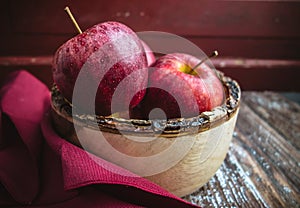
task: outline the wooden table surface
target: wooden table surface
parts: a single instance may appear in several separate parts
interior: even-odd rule
[[[183,198],[202,207],[300,207],[300,105],[291,101],[277,93],[271,92],[242,92],[242,101],[238,118],[230,149],[224,162],[213,178],[204,186],[194,193]]]

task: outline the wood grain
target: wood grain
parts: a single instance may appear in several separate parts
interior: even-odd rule
[[[19,0],[2,0],[0,6],[0,18],[1,27],[0,40],[0,55],[51,55],[63,42],[77,34],[72,24],[64,11],[66,4],[70,7],[81,28],[85,30],[95,24],[109,20],[122,22],[129,26],[135,31],[161,31],[173,33],[187,38],[199,46],[204,51],[209,54],[217,48],[223,56],[234,57],[280,59],[299,59],[300,33],[299,21],[300,17],[300,1],[269,1],[265,0],[259,1],[255,0],[241,1],[231,0],[227,1],[191,0],[187,1],[175,0],[166,0],[162,3],[157,0],[147,1],[131,0],[130,2],[118,0],[102,1],[93,0],[81,1],[60,0],[44,1],[29,0],[25,1]]]
[[[262,90],[285,91],[300,91],[300,87],[298,77],[300,77],[300,60],[290,60],[268,59],[257,59],[235,58],[225,58],[217,57],[211,60],[216,69],[220,70],[226,75],[238,81],[238,82],[243,90]],[[53,55],[45,56],[38,55],[40,56],[0,56],[0,86],[2,79],[3,81],[9,72],[20,69],[26,69],[32,73],[48,86],[50,89],[53,83],[52,76],[52,63]],[[284,76],[281,75],[284,69]]]
[[[299,38],[300,31],[295,24],[300,17],[299,9],[300,3],[291,1],[283,1],[279,2],[271,1],[221,1],[217,2],[206,0],[199,1],[197,0],[184,1],[180,0],[165,0],[162,5],[161,1],[146,1],[132,0],[126,3],[121,0],[102,1],[94,0],[89,0],[84,2],[78,1],[41,1],[29,0],[25,1],[15,0],[11,0],[9,9],[12,16],[17,18],[12,18],[12,27],[14,31],[22,33],[49,33],[54,34],[73,33],[74,29],[71,23],[64,13],[63,9],[66,5],[69,5],[82,28],[85,29],[99,22],[113,20],[123,22],[134,28],[137,31],[156,30],[175,33],[179,35],[184,35],[236,37],[268,37],[281,38],[285,37],[294,38]],[[67,27],[60,27],[63,25]]]
[[[300,207],[300,170],[299,136],[300,106],[273,92],[244,92],[242,98],[242,102],[234,136],[229,153],[221,167],[212,179],[204,186],[194,193],[185,197],[185,199],[203,207]]]
[[[288,100],[282,96],[273,92],[268,92],[264,93],[259,96],[256,96],[257,92],[249,92],[244,95],[244,100],[251,109],[263,119],[273,128],[277,130],[279,134],[289,140],[286,141],[292,144],[297,150],[300,150],[300,107],[298,104]]]

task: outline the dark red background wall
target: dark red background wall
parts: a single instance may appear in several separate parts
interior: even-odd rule
[[[196,44],[207,54],[216,49],[220,52],[220,56],[214,60],[216,67],[239,81],[244,90],[279,90],[300,91],[300,85],[298,81],[300,74],[300,2],[294,1],[235,1],[163,0],[142,1],[136,0],[125,1],[119,0],[101,1],[97,0],[73,1],[54,0],[50,1],[29,0],[25,1],[17,0],[2,0],[0,7],[0,22],[1,26],[0,41],[0,74],[2,79],[12,70],[23,68],[27,69],[47,84],[51,86],[51,58],[55,51],[63,42],[76,35],[76,31],[65,13],[64,8],[67,4],[71,9],[78,22],[83,30],[97,23],[109,20],[119,21],[126,24],[136,31],[161,31],[173,33],[187,38]]]

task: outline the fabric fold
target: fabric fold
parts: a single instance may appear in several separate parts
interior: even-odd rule
[[[19,71],[12,74],[0,91],[0,206],[28,207],[47,207],[51,208],[70,207],[129,207],[197,207],[175,196],[153,183],[122,168],[93,155],[59,137],[52,126],[50,111],[50,93],[46,86],[26,71]]]
[[[0,91],[1,128],[1,132],[0,165],[0,181],[12,197],[13,199],[22,204],[31,204],[37,195],[39,190],[39,160],[42,142],[42,136],[40,128],[40,123],[44,110],[44,101],[47,96],[49,97],[49,93],[46,87],[30,74],[27,72],[22,70],[10,74],[5,84]]]

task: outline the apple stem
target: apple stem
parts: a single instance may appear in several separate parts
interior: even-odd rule
[[[68,6],[63,9],[66,11],[73,23],[79,34],[80,33],[81,35],[82,31],[79,26],[71,12]]]
[[[210,56],[205,58],[198,63],[198,64],[193,67],[192,71],[196,69],[198,67],[203,63],[209,59],[212,58],[216,57],[218,55],[218,51],[214,50],[216,51],[213,51],[213,52]]]

